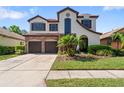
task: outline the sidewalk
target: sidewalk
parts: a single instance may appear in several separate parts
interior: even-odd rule
[[[124,70],[60,70],[62,71],[59,70],[57,71],[50,71],[46,79],[64,79],[79,78],[124,78]]]

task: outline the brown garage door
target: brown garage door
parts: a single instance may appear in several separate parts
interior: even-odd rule
[[[45,53],[57,53],[58,49],[57,46],[57,42],[55,41],[49,41],[45,42]]]
[[[29,48],[29,53],[41,53],[41,48],[42,50],[41,46],[41,42],[39,41],[31,41],[30,43],[29,41],[28,50]]]

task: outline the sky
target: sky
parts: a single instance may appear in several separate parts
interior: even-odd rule
[[[27,21],[29,19],[37,15],[41,15],[43,17],[50,19],[54,18],[55,20],[57,17],[57,12],[62,9],[66,7],[67,6],[7,6],[5,7],[0,7],[0,27],[2,27],[4,26],[8,27],[12,25],[16,25],[20,27],[21,29],[25,29],[25,30],[29,31],[29,25]],[[88,14],[99,15],[99,17],[96,22],[96,31],[104,33],[112,30],[117,28],[124,27],[124,7],[114,6],[70,6],[70,8],[72,8],[77,11],[81,14]]]

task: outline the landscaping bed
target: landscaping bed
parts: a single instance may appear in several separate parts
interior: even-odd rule
[[[93,79],[89,79],[85,78],[87,79],[65,79],[51,80],[47,80],[46,83],[48,87],[124,87],[124,79],[112,79],[108,78],[108,79],[103,78],[105,79],[101,78]]]
[[[79,54],[81,55],[77,55],[73,57],[65,56],[62,55],[58,56],[51,69],[54,70],[87,70],[85,69],[90,70],[103,70],[101,69],[106,70],[124,70],[124,57],[107,57],[101,56],[89,55]]]
[[[17,54],[9,54],[7,55],[0,55],[0,61],[3,60],[4,60],[18,56]]]

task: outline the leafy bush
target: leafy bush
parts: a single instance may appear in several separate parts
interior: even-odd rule
[[[58,42],[59,52],[61,54],[66,54],[70,56],[72,56],[77,52],[75,51],[78,43],[78,40],[76,36],[74,35],[66,35],[62,37],[61,37]]]
[[[111,50],[112,52],[112,48],[110,46],[102,45],[90,45],[88,48],[88,53],[93,54],[97,54],[95,53],[99,50],[107,49],[105,50]]]
[[[124,56],[124,49],[121,49],[118,56]]]
[[[113,49],[114,56],[124,56],[124,49]]]
[[[75,49],[71,48],[70,47],[67,51],[67,54],[70,56],[74,56],[76,51]]]
[[[25,47],[23,46],[16,46],[16,48],[15,49],[17,54],[24,54],[25,50]]]
[[[15,53],[15,47],[5,46],[0,46],[0,55],[9,54],[11,54]]]
[[[112,50],[102,49],[103,50],[98,50],[96,53],[96,55],[101,56],[112,56],[113,52]]]

